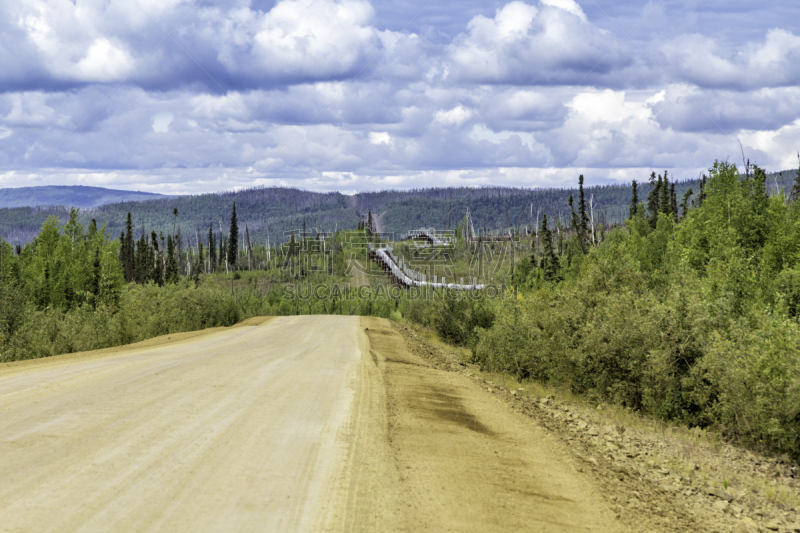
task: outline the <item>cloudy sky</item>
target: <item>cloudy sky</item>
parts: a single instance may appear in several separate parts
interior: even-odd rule
[[[0,187],[58,184],[92,185],[167,193],[200,193],[266,184],[348,192],[392,188],[494,184],[538,187],[573,185],[582,172],[590,184],[646,178],[652,170],[669,169],[676,178],[692,178],[718,158],[741,162],[740,142],[747,157],[770,170],[796,168],[800,140],[800,3],[781,0],[529,0],[512,2],[424,0],[27,0],[0,4]]]

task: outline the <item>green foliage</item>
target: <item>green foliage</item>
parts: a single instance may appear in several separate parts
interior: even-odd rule
[[[689,189],[678,206],[676,184],[666,175],[652,174],[650,190],[622,190],[624,225],[607,233],[599,246],[590,245],[586,205],[581,181],[577,213],[572,204],[572,222],[556,222],[557,236],[549,229],[545,212],[532,254],[513,269],[514,294],[490,302],[440,290],[423,299],[380,282],[367,287],[350,287],[349,258],[363,258],[370,231],[370,213],[396,198],[391,192],[362,196],[368,214],[359,235],[346,240],[340,232],[328,240],[330,262],[323,271],[310,268],[308,237],[291,235],[285,249],[271,249],[268,271],[219,271],[218,266],[239,249],[229,245],[238,233],[226,237],[209,226],[208,247],[212,274],[201,276],[197,267],[194,282],[179,278],[188,256],[180,254],[180,236],[169,234],[159,247],[154,230],[149,243],[124,231],[120,243],[110,241],[94,222],[85,232],[75,210],[63,227],[57,218],[46,219],[38,236],[16,257],[8,244],[0,240],[0,295],[5,305],[0,308],[0,352],[6,361],[131,342],[159,334],[229,324],[248,316],[328,313],[377,316],[410,321],[435,328],[445,341],[472,347],[474,360],[486,369],[559,385],[597,401],[612,401],[658,417],[701,427],[715,427],[730,438],[800,456],[800,202],[787,201],[782,192],[768,196],[766,173],[758,167],[741,175],[735,165],[717,161],[698,185],[696,197]],[[410,216],[426,205],[434,218],[460,201],[441,192],[389,208],[383,222],[400,212]],[[463,192],[477,218],[481,207],[519,202],[523,195],[492,196]],[[459,236],[452,254],[470,255],[472,248]],[[161,271],[164,264],[167,285],[160,287],[152,280]],[[131,278],[143,284],[122,286],[130,263]],[[328,283],[337,289],[321,294],[313,288]],[[399,244],[394,251],[407,256],[409,247]],[[647,193],[647,209],[637,198]]]
[[[104,228],[98,230],[93,220],[87,232],[79,222],[78,211],[73,209],[67,224],[63,228],[54,216],[45,222],[38,236],[16,257],[10,245],[0,239],[0,338],[0,360],[16,360],[105,347],[139,341],[161,334],[235,323],[242,316],[233,296],[218,287],[193,288],[188,281],[178,283],[174,255],[168,263],[168,274],[174,283],[162,289],[147,279],[151,274],[147,268],[154,263],[153,251],[158,250],[155,234],[151,234],[152,246],[148,246],[144,236],[134,245],[122,252],[117,241],[109,241]],[[132,276],[143,285],[124,284],[124,267],[127,261],[131,268]],[[123,236],[123,248],[128,239]]]
[[[453,291],[447,291],[445,297],[443,305],[439,306],[433,322],[436,329],[443,339],[456,345],[474,346],[477,341],[477,335],[479,330],[490,328],[494,321],[494,313],[484,305],[460,293]]]
[[[554,247],[552,233],[548,227],[546,214],[542,221],[541,229],[543,252],[543,256],[540,265],[544,279],[548,281],[557,281],[559,278],[559,264]]]
[[[632,192],[631,201],[629,207],[629,219],[633,219],[637,215],[639,206],[638,192],[637,188],[637,184],[636,180],[632,180]]]
[[[5,327],[3,331],[11,330],[0,345],[0,361],[12,361],[108,347],[131,343],[166,334],[203,329],[209,327],[234,325],[243,315],[231,294],[223,289],[214,287],[196,288],[187,281],[179,284],[159,287],[151,283],[146,285],[130,284],[125,286],[121,292],[118,305],[108,306],[102,303],[96,307],[85,305],[65,311],[56,308],[38,309],[32,305],[22,305],[16,322],[11,328]],[[0,327],[8,323],[8,317],[0,316]]]
[[[231,266],[235,266],[237,262],[238,248],[238,225],[236,211],[236,205],[234,201],[230,222],[230,226],[228,242],[228,262]]]
[[[41,309],[50,307],[66,310],[86,304],[112,306],[116,304],[123,281],[121,266],[117,258],[119,253],[116,241],[110,241],[106,235],[105,228],[87,233],[78,221],[78,211],[73,209],[67,224],[62,228],[57,218],[51,217],[45,222],[39,235],[35,240],[24,247],[19,258],[21,275],[19,280],[30,300]]]
[[[684,216],[676,217],[675,197],[667,177],[654,175],[646,215],[632,209],[626,227],[611,232],[602,245],[576,257],[566,241],[561,259],[561,284],[531,283],[519,300],[497,303],[494,326],[479,331],[474,357],[484,368],[553,383],[600,401],[612,401],[659,417],[698,426],[715,427],[730,438],[800,457],[800,271],[797,266],[800,241],[800,202],[787,203],[782,193],[768,197],[765,173],[757,167],[743,176],[732,163],[716,162],[710,171],[694,209],[689,209],[689,194],[683,198]]]

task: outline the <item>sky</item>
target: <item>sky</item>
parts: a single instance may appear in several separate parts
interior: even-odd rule
[[[741,163],[743,156],[770,171],[797,168],[800,145],[800,2],[727,0],[582,0],[468,1],[420,0],[28,0],[0,4],[0,188],[45,185],[85,185],[173,194],[195,194],[260,186],[283,186],[341,192],[428,187],[500,185],[526,187],[573,187],[582,173],[589,185],[646,180],[652,171],[668,170],[675,179],[694,179],[717,159]]]

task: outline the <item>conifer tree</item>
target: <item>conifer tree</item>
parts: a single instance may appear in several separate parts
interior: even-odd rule
[[[660,189],[660,193],[659,204],[660,212],[670,216],[672,209],[672,200],[670,192],[670,183],[668,179],[668,175],[666,170],[665,170],[661,184]]]
[[[131,212],[127,213],[125,236],[123,246],[124,252],[124,259],[123,263],[124,277],[126,282],[131,282],[134,278],[134,247]]]
[[[251,267],[252,253],[252,246],[250,238],[249,231],[247,224],[246,223],[245,230],[245,238],[246,254],[248,265],[248,269],[253,268]]]
[[[100,290],[101,272],[101,264],[99,252],[99,248],[95,250],[93,263],[92,276],[90,291],[93,296],[92,306],[96,307]]]
[[[674,182],[670,184],[671,210],[670,210],[674,221],[677,222],[678,220],[678,207],[676,194],[675,189],[675,184]]]
[[[233,268],[236,264],[238,247],[238,227],[235,202],[233,202],[233,206],[230,225],[230,232],[228,242],[228,262]]]
[[[654,229],[657,223],[657,217],[660,210],[660,199],[662,180],[660,174],[656,180],[656,172],[651,173],[650,181],[651,189],[648,195],[647,207],[649,224]]]
[[[209,272],[213,272],[215,270],[217,263],[217,252],[216,248],[215,235],[213,231],[213,226],[210,222],[208,238],[208,247],[210,268]]]
[[[158,280],[157,282],[159,286],[163,286],[165,281],[166,269],[166,243],[165,238],[163,232],[159,232],[160,248],[157,255],[158,260],[157,273]]]
[[[690,187],[684,194],[682,201],[680,205],[681,211],[681,219],[685,219],[688,213],[689,207],[689,200],[693,194],[693,191]]]
[[[144,231],[135,245],[137,246],[134,264],[134,279],[136,283],[142,284],[146,282],[146,279],[149,273],[146,270],[147,245],[145,240]]]
[[[171,235],[167,235],[167,253],[165,275],[165,283],[176,283],[178,280],[178,270],[177,261],[175,255],[175,249],[174,242]]]
[[[163,285],[163,278],[161,254],[159,251],[158,237],[154,230],[151,233],[151,247],[152,251],[151,256],[152,274],[151,278],[153,282],[161,286]]]
[[[118,254],[119,260],[123,275],[123,279],[125,276],[125,266],[127,257],[125,243],[126,245],[125,235],[125,231],[123,230],[120,235],[119,242],[120,246]]]
[[[542,220],[541,229],[543,248],[543,255],[540,266],[543,272],[545,278],[549,281],[556,281],[558,278],[558,261],[554,249],[552,234],[547,225],[547,218],[545,213]]]
[[[573,229],[577,232],[579,228],[580,224],[577,214],[574,209],[574,203],[572,194],[570,194],[568,198],[568,205],[571,211],[571,225]]]
[[[585,253],[586,247],[589,243],[589,217],[585,197],[583,183],[584,185],[584,175],[579,175],[579,204],[578,208],[580,220],[579,232],[581,248]]]
[[[637,185],[638,185],[635,179],[632,182],[632,196],[629,209],[629,219],[633,219],[638,213],[638,205],[639,203]]]
[[[179,225],[176,234],[174,238],[175,253],[178,272],[179,276],[184,272],[183,265],[184,267],[182,248],[182,242],[181,229]]]
[[[205,260],[204,245],[200,241],[198,249],[198,257],[196,270],[197,274],[203,273]]]
[[[371,213],[371,209],[369,209],[367,222],[366,229],[367,236],[370,237],[375,233],[374,222],[374,221],[373,217]]]
[[[700,190],[698,198],[698,203],[697,207],[701,207],[707,195],[705,191],[707,180],[707,176],[703,173],[700,183]]]

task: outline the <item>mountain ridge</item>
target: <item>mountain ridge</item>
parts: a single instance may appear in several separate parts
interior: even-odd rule
[[[111,237],[116,239],[124,228],[127,213],[131,212],[135,234],[155,232],[171,233],[179,231],[194,244],[207,239],[209,227],[216,233],[227,234],[232,204],[236,202],[239,227],[249,232],[252,242],[263,244],[268,237],[272,243],[288,241],[291,231],[354,229],[360,220],[365,220],[370,212],[380,220],[381,230],[398,234],[418,227],[435,227],[439,229],[455,229],[469,208],[476,231],[498,231],[509,226],[532,228],[540,223],[542,215],[546,214],[551,228],[569,223],[571,217],[567,201],[571,194],[577,199],[577,182],[575,187],[541,189],[513,187],[462,187],[374,191],[348,195],[337,192],[317,192],[281,187],[264,187],[187,196],[149,195],[146,200],[122,201],[81,209],[80,219],[85,226],[94,218],[100,227],[105,224]],[[64,223],[69,219],[69,207],[51,205],[19,207],[0,209],[0,237],[15,244],[24,244],[37,235],[43,222],[53,215]],[[594,200],[595,222],[609,226],[623,222],[628,216],[631,188],[627,183],[585,187],[586,201]],[[772,193],[781,188],[791,189],[797,170],[769,173],[766,187]],[[674,182],[679,203],[685,191],[691,187],[696,195],[699,191],[698,179]],[[639,182],[639,199],[645,203],[650,186],[646,178]],[[178,208],[178,218],[172,214]]]
[[[0,189],[0,208],[63,206],[75,207],[83,209],[96,207],[113,203],[161,198],[169,195],[136,191],[132,191],[81,185],[48,185],[38,186]]]

